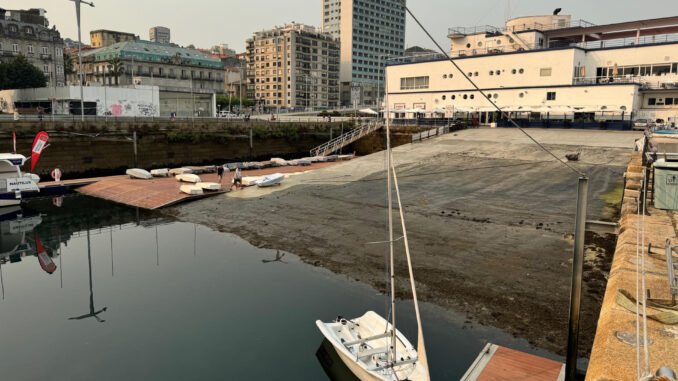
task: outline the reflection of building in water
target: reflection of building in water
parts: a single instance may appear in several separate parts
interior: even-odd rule
[[[41,215],[24,215],[20,206],[12,206],[0,208],[0,264],[20,262],[24,256],[33,255],[37,255],[36,249],[32,238],[27,238],[27,233],[30,234],[42,221]]]

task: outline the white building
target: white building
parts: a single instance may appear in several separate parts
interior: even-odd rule
[[[532,16],[509,20],[504,28],[483,27],[450,29],[448,36],[451,41],[450,55],[463,71],[459,72],[444,56],[420,56],[389,63],[387,70],[388,107],[400,118],[452,116],[456,112],[470,113],[482,123],[503,122],[490,103],[471,85],[462,72],[471,79],[500,107],[523,125],[613,128],[629,128],[631,120],[640,118],[659,119],[678,124],[678,17],[645,20],[598,26],[582,21],[572,21],[569,15]]]
[[[322,30],[341,42],[340,72],[341,92],[341,104],[351,106],[355,101],[359,104],[375,104],[383,83],[383,67],[387,56],[403,56],[405,32],[405,10],[399,0],[322,0]]]

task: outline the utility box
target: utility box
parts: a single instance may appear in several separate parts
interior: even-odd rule
[[[655,208],[666,210],[678,210],[678,161],[666,161],[663,159],[659,159],[654,164],[654,194],[655,192],[654,202]]]

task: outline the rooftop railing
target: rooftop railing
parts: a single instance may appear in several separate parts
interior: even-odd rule
[[[573,28],[582,28],[594,26],[596,25],[581,19],[579,20],[573,20],[568,23],[563,23],[557,22],[550,24],[536,23],[513,25],[509,30],[505,27],[498,27],[487,25],[468,27],[453,27],[448,29],[448,35],[461,35],[465,36],[470,35],[486,33],[503,33],[508,31],[513,32],[519,32],[531,30],[544,31]]]

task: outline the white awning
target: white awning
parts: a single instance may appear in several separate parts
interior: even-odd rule
[[[373,115],[377,115],[379,113],[371,109],[367,108],[366,109],[362,109],[358,111],[361,113]]]

